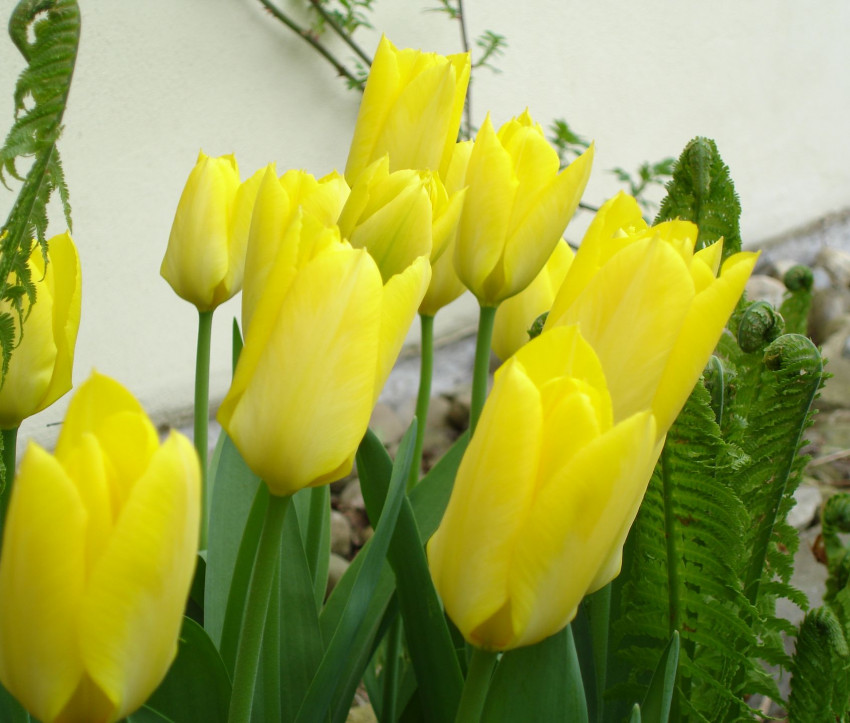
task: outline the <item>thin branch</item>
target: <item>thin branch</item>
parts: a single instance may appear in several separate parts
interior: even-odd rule
[[[470,139],[472,128],[472,74],[470,71],[470,75],[464,109],[465,117],[465,136]],[[463,0],[457,0],[457,18],[459,22],[460,28],[462,46],[465,53],[469,53],[470,49],[463,5]]]
[[[309,44],[333,66],[338,73],[348,79],[352,86],[357,88],[363,91],[363,82],[344,66],[336,57],[320,44],[314,36],[306,29],[301,27],[268,0],[258,0],[271,14],[283,23]]]
[[[354,40],[350,33],[340,26],[336,21],[321,5],[321,0],[309,0],[314,9],[322,18],[337,34],[368,66],[371,66],[372,60],[360,47]]]

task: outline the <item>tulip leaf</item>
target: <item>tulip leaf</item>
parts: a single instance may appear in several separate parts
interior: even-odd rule
[[[327,587],[330,553],[330,489],[328,484],[317,487],[301,490],[293,496],[293,502],[298,511],[299,527],[303,542],[303,548],[312,578],[316,608],[320,609]]]
[[[131,715],[123,719],[123,723],[175,723],[175,722],[147,706],[144,706]]]
[[[469,433],[464,433],[440,460],[416,486],[409,495],[423,544],[433,535],[442,519],[452,491],[457,471],[469,440]]]
[[[639,704],[634,704],[629,717],[628,723],[642,723],[641,710]]]
[[[332,695],[352,656],[352,645],[356,639],[361,624],[368,619],[369,607],[379,582],[389,546],[403,502],[406,482],[412,461],[416,430],[415,421],[402,440],[392,474],[388,493],[380,519],[375,526],[375,532],[369,544],[357,555],[364,560],[357,569],[344,608],[296,719],[302,723],[312,723],[323,719],[330,708]],[[344,578],[353,573],[350,567]]]
[[[281,720],[288,722],[294,720],[300,704],[307,692],[313,675],[318,668],[323,654],[322,640],[314,594],[313,579],[304,547],[298,507],[294,503],[288,509],[283,528],[278,593],[279,636],[278,640],[279,658],[277,679],[279,683],[280,713]],[[326,487],[300,491],[295,497],[306,494],[305,499],[309,499],[310,493],[329,489]]]
[[[196,723],[201,720],[207,723],[227,723],[231,684],[223,662],[207,632],[191,618],[184,618],[179,640],[178,654],[166,677],[147,702],[147,707],[174,723]]]
[[[421,696],[426,720],[439,722],[453,719],[459,702],[463,685],[463,680],[441,605],[431,578],[420,534],[410,501],[404,498],[396,528],[389,547],[388,558],[395,574],[397,593],[410,655],[421,689]],[[380,515],[389,484],[392,463],[380,440],[369,430],[359,448],[357,455],[357,467],[370,520]]]
[[[536,644],[506,652],[499,663],[492,680],[482,717],[482,723],[513,723],[521,720],[572,723],[588,723],[588,713],[579,663],[570,626],[560,632]]]
[[[244,550],[244,557],[249,557],[247,573],[237,563],[241,543],[257,492],[260,487],[260,480],[247,466],[229,436],[222,430],[210,465],[209,476],[212,492],[204,598],[204,625],[213,640],[221,647],[226,613],[233,579],[236,572],[249,576],[263,515],[264,509],[255,512],[248,530],[253,533],[253,548]],[[236,625],[237,635],[241,620],[241,607]],[[242,590],[247,589],[247,578]]]
[[[0,685],[0,719],[5,723],[30,723],[31,719],[29,715],[12,695],[8,692],[4,686]]]
[[[664,651],[652,677],[646,696],[640,708],[642,719],[649,723],[668,723],[678,666],[680,644],[678,631],[674,631],[667,646]]]

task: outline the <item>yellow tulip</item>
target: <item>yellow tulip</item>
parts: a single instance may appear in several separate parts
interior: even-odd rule
[[[744,251],[729,257],[720,269],[722,240],[695,253],[698,228],[690,222],[674,221],[647,228],[636,201],[623,193],[605,203],[587,232],[552,307],[545,328],[576,324],[598,355],[608,382],[617,420],[649,407],[657,418],[659,438],[666,433],[694,387],[740,297],[759,254]]]
[[[106,723],[123,718],[142,705],[164,677],[177,652],[177,640],[195,564],[200,512],[200,469],[193,445],[174,431],[161,446],[156,430],[135,398],[117,382],[95,373],[77,392],[72,400],[53,456],[32,442],[23,457],[14,485],[5,526],[0,571],[0,681],[32,714],[45,723]]]
[[[457,191],[450,196],[438,175],[428,171],[401,170],[390,173],[388,156],[383,156],[368,167],[360,174],[339,217],[340,233],[354,248],[366,248],[378,264],[385,280],[409,265],[412,258],[427,254],[433,263],[438,259],[456,231],[463,203],[464,190]]]
[[[349,194],[349,189],[343,177],[335,172],[319,179],[304,171],[289,170],[278,179],[273,163],[265,169],[256,198],[249,236],[245,265],[245,279],[242,303],[243,332],[247,332],[253,313],[265,286],[268,275],[291,223],[300,208],[326,226],[334,226]]]
[[[561,239],[544,267],[531,284],[518,294],[501,303],[496,311],[492,342],[492,349],[501,360],[505,360],[529,341],[528,330],[539,316],[550,309],[556,294],[561,285],[574,258],[574,254],[567,243]]]
[[[455,268],[459,277],[484,306],[493,307],[522,290],[536,277],[555,248],[578,204],[589,177],[594,151],[592,147],[560,173],[557,153],[546,141],[542,128],[534,122],[527,111],[502,126],[497,135],[488,115],[475,140],[465,175],[467,190],[454,257]]]
[[[459,217],[449,228],[444,250],[434,259],[432,253],[432,275],[428,290],[420,306],[420,313],[427,316],[434,316],[438,310],[452,302],[467,290],[454,271],[454,252],[459,226]],[[473,144],[472,140],[456,143],[445,177],[445,187],[447,194],[454,198],[457,193],[463,191],[465,196],[465,175]]]
[[[299,209],[283,238],[251,321],[230,390],[221,405],[218,418],[251,469],[265,480],[274,495],[288,495],[304,487],[324,484],[342,478],[350,471],[358,444],[366,430],[373,407],[396,358],[429,281],[430,269],[427,256],[418,256],[404,270],[385,281],[370,254],[340,241],[337,227],[329,227]]]
[[[382,37],[372,63],[359,112],[345,172],[346,178],[353,185],[360,173],[375,160],[389,154],[391,171],[406,169],[445,171],[458,135],[470,73],[470,57],[468,53],[446,56],[409,49],[398,50],[386,37]]]
[[[553,329],[527,344],[497,371],[493,388],[459,468],[450,500],[440,525],[426,547],[432,578],[451,619],[469,642],[487,650],[507,650],[537,642],[563,629],[572,619],[583,596],[595,587],[600,569],[605,566],[619,543],[623,525],[645,492],[658,453],[654,417],[646,409],[617,422],[600,362],[575,326]]]
[[[36,289],[36,301],[25,314],[22,337],[19,344],[13,351],[9,366],[0,391],[0,428],[9,429],[18,427],[24,419],[44,409],[71,389],[74,350],[80,320],[81,298],[81,272],[77,251],[69,235],[65,233],[48,240],[48,261],[46,272],[40,246],[35,245],[28,263]],[[2,307],[17,320],[17,313],[7,304]]]
[[[192,303],[201,311],[211,311],[241,290],[247,240],[254,200],[263,173],[259,171],[242,184],[234,155],[211,158],[202,152],[189,176],[179,202],[160,273],[180,297]]]

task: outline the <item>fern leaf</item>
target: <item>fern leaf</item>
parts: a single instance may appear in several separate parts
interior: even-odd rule
[[[721,158],[714,141],[707,138],[697,137],[687,145],[674,166],[672,179],[667,185],[667,194],[660,207],[655,223],[678,218],[695,222],[699,228],[699,248],[709,245],[724,237],[723,259],[741,250],[739,222],[741,207],[728,168]]]
[[[47,205],[53,192],[58,191],[69,230],[71,225],[69,196],[56,144],[62,132],[62,123],[75,63],[80,33],[80,15],[76,0],[21,0],[13,11],[9,24],[9,35],[27,62],[17,81],[14,93],[15,115],[13,124],[0,151],[0,180],[6,185],[7,176],[24,181],[0,233],[0,301],[9,302],[17,313],[19,321],[23,320],[22,296],[17,289],[22,286],[31,305],[35,300],[35,288],[26,267],[34,238],[46,257]],[[18,341],[23,325],[14,326],[14,321],[4,313],[0,318],[0,347],[3,377],[7,370],[12,350]],[[24,158],[33,160],[24,177],[19,172],[17,162]]]

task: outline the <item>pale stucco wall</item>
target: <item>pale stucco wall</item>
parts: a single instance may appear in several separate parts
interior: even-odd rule
[[[81,0],[84,27],[78,62],[61,146],[74,209],[74,236],[80,251],[85,282],[75,379],[81,382],[94,366],[126,384],[159,420],[191,405],[196,321],[195,309],[176,297],[158,273],[178,197],[200,147],[210,154],[235,152],[245,175],[274,159],[280,171],[296,166],[320,175],[344,165],[358,101],[316,54],[251,0]],[[822,0],[815,11],[791,0],[645,0],[641,2],[546,0],[465,0],[467,17],[473,37],[487,28],[506,35],[510,48],[497,62],[502,73],[478,72],[473,86],[474,122],[479,125],[488,109],[497,125],[528,107],[543,126],[564,115],[578,132],[597,141],[596,169],[584,198],[598,203],[619,188],[606,169],[676,155],[694,134],[713,136],[732,171],[744,206],[743,234],[749,245],[850,206],[850,140],[845,128],[850,104],[849,4],[842,0]],[[377,0],[373,32],[358,34],[371,53],[382,30],[397,44],[448,53],[459,51],[457,27],[437,13],[423,13],[430,0]],[[228,384],[230,323],[239,301],[217,311],[213,344],[212,396],[221,398]],[[6,37],[0,38],[0,130],[11,122],[11,90],[23,63]],[[49,442],[68,399],[26,423],[22,434]],[[14,195],[0,190],[0,210],[5,215]],[[586,219],[578,218],[566,235],[575,238]],[[0,16],[7,18],[14,3],[1,0]],[[463,324],[475,306],[467,301],[459,318]],[[443,314],[442,329],[455,323]],[[64,230],[57,212],[55,231]]]

